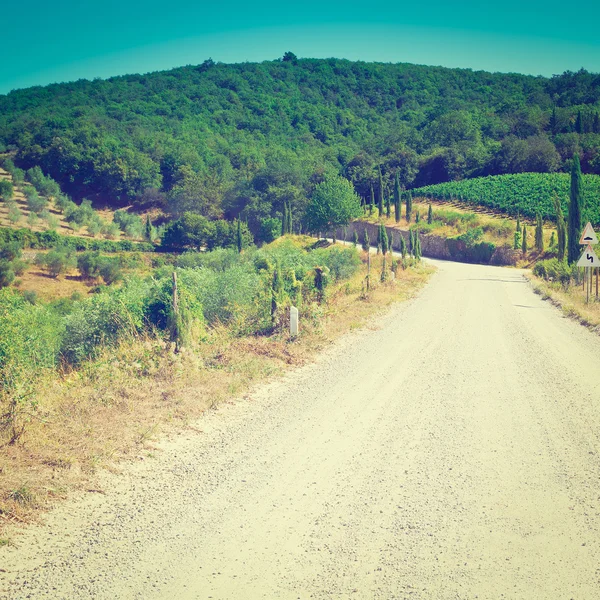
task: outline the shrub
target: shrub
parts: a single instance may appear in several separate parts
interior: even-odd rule
[[[336,281],[349,278],[359,269],[361,263],[359,255],[354,248],[342,248],[335,246],[325,250],[317,250],[311,253],[316,260],[328,268],[331,276]]]
[[[49,274],[55,278],[64,273],[76,265],[76,261],[72,251],[67,248],[57,248],[45,254],[37,254],[35,258],[35,264],[48,270]]]
[[[76,365],[93,356],[100,345],[114,345],[118,340],[142,331],[151,297],[150,290],[151,283],[138,279],[131,279],[121,288],[106,288],[90,298],[76,304],[73,311],[65,318],[65,332],[60,349],[63,359],[71,364]]]
[[[8,287],[13,281],[15,277],[15,274],[12,263],[6,259],[0,258],[0,288]]]
[[[6,201],[10,201],[13,197],[13,184],[9,181],[5,179],[0,179],[0,199]]]

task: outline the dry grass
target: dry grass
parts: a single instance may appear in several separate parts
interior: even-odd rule
[[[142,460],[152,448],[153,440],[190,426],[204,411],[232,397],[239,397],[253,385],[312,359],[317,352],[345,333],[363,325],[391,304],[412,297],[424,284],[433,269],[424,265],[417,269],[399,270],[397,280],[393,283],[375,285],[366,298],[363,292],[364,270],[332,290],[319,320],[313,323],[302,323],[301,335],[293,342],[286,333],[265,337],[234,338],[223,328],[213,329],[205,341],[176,356],[161,340],[146,339],[125,343],[77,371],[50,376],[39,384],[39,406],[17,444],[3,447],[0,452],[0,539],[9,540],[9,525],[29,522],[38,517],[40,513],[74,489],[98,491],[95,476],[99,468],[118,469],[120,460]],[[381,257],[372,257],[373,280],[380,269]]]
[[[572,285],[566,290],[558,282],[548,282],[529,273],[528,276],[531,282],[535,292],[561,309],[565,315],[578,321],[582,324],[599,333],[600,333],[600,298],[597,298],[595,293],[596,285],[595,277],[593,280],[593,285],[590,291],[590,301],[586,302],[587,294],[582,285]]]

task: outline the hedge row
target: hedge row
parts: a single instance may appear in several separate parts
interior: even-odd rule
[[[153,252],[157,249],[153,244],[146,242],[135,242],[128,240],[105,240],[89,239],[73,236],[64,236],[52,231],[35,232],[28,229],[0,228],[0,245],[16,242],[23,248],[42,249],[48,249],[60,245],[78,251],[92,250],[106,252],[136,251],[141,252]]]

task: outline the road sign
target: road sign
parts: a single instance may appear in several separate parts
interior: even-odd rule
[[[585,227],[581,235],[579,243],[581,245],[593,245],[598,244],[598,238],[590,222],[588,222]]]
[[[594,251],[591,246],[587,246],[577,263],[577,266],[582,267],[596,267],[600,266],[600,263]]]

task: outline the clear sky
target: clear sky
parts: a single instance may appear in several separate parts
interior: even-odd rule
[[[583,68],[600,73],[600,1],[582,0],[574,4],[548,0],[505,0],[494,5],[474,0],[431,0],[427,2],[344,1],[258,2],[183,0],[102,0],[32,0],[28,2],[6,2],[0,11],[0,35],[2,54],[0,65],[0,94],[18,88],[79,79],[147,72],[200,63],[208,58],[225,63],[279,59],[288,49],[300,57],[333,57],[367,61],[402,62],[532,74],[550,75]]]

